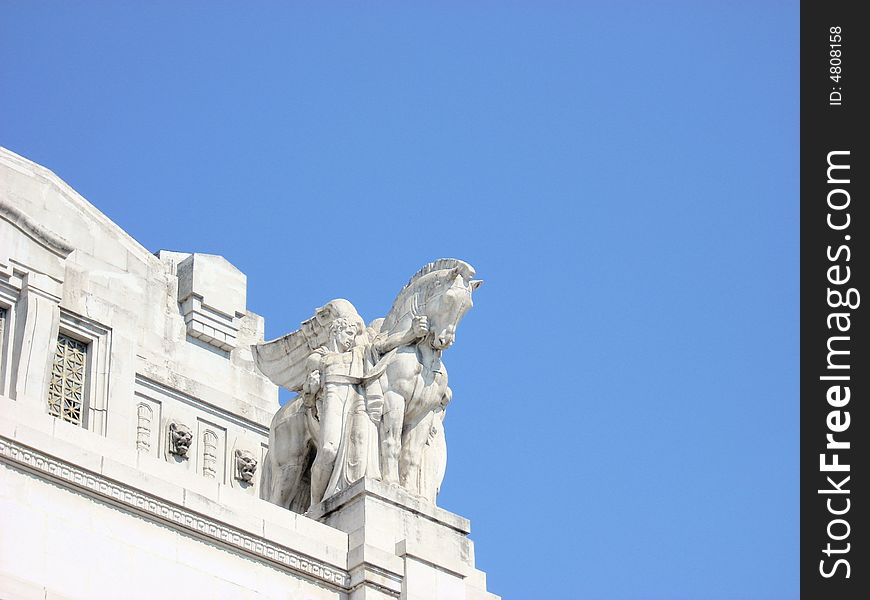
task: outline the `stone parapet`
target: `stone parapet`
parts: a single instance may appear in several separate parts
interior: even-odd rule
[[[473,542],[468,538],[470,523],[467,519],[443,509],[396,486],[369,479],[361,480],[310,509],[305,515],[349,534],[348,568],[351,578],[351,599],[400,597],[404,600],[466,599],[491,600],[499,598],[485,591],[485,574],[475,568]]]
[[[80,554],[64,558],[70,564],[78,564],[92,576],[100,574],[100,562],[94,560],[89,545],[103,543],[100,525],[93,519],[110,518],[105,511],[113,508],[151,525],[137,528],[139,537],[125,539],[132,555],[148,550],[149,544],[170,544],[169,559],[179,560],[177,535],[200,541],[204,546],[185,544],[189,553],[215,554],[215,549],[242,557],[268,571],[283,571],[288,588],[312,589],[311,598],[343,598],[349,589],[350,575],[347,569],[347,534],[260,500],[223,484],[178,471],[165,462],[116,444],[97,435],[8,400],[0,398],[0,457],[2,482],[0,526],[4,532],[14,531],[33,514],[33,507],[26,507],[27,497],[14,492],[19,488],[32,495],[47,484],[66,491],[68,500],[56,507],[55,516],[75,529],[82,529]],[[31,534],[24,543],[5,537],[0,543],[0,576],[19,578],[27,571],[23,562],[45,563],[54,560],[51,534],[41,538],[40,524],[53,515],[34,515]],[[48,588],[61,586],[48,569],[38,583]],[[76,498],[86,497],[97,502],[86,510],[76,510]],[[143,597],[150,584],[156,598],[162,584],[138,581]],[[197,567],[219,578],[218,565],[204,562]],[[110,597],[110,587],[91,597]],[[165,539],[167,528],[175,533]]]
[[[115,591],[131,598],[150,598],[172,593],[173,585],[218,594],[230,589],[265,597],[287,597],[287,590],[296,590],[297,596],[320,600],[498,600],[486,590],[485,574],[475,568],[468,520],[379,481],[361,480],[300,516],[227,485],[181,470],[144,452],[135,450],[11,400],[0,397],[0,480],[0,590],[51,598],[114,597]],[[137,589],[132,593],[110,568],[114,560],[96,560],[103,548],[116,546],[137,580]],[[89,581],[70,584],[67,573],[46,569],[33,572],[32,565],[47,565],[60,560],[88,574]],[[56,528],[66,527],[80,550],[73,556],[63,556]],[[159,569],[180,568],[173,581],[136,575],[154,563]]]

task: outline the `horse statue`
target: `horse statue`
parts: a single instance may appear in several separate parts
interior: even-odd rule
[[[472,305],[472,292],[483,282],[472,279],[475,271],[468,263],[455,259],[439,259],[422,267],[399,293],[387,316],[365,327],[352,305],[347,300],[335,300],[322,307],[295,332],[252,348],[257,365],[267,378],[300,394],[279,409],[272,420],[260,491],[263,499],[300,513],[364,476],[399,485],[411,493],[434,502],[446,468],[446,447],[443,428],[444,411],[452,396],[441,356],[454,343],[458,324]],[[341,434],[337,448],[326,442],[322,419],[336,410],[340,410]],[[327,485],[321,493],[323,477],[317,472],[318,452],[335,462]],[[346,337],[330,337],[330,331],[349,328]],[[330,374],[334,364],[340,364],[341,373]]]
[[[475,270],[467,263],[453,259],[442,259],[428,264],[415,274],[400,292],[380,329],[391,334],[406,328],[415,316],[426,315],[430,333],[423,338],[394,350],[393,355],[384,357],[386,367],[381,379],[384,401],[384,411],[380,429],[382,479],[389,483],[398,483],[408,491],[434,502],[443,477],[446,464],[446,445],[441,424],[445,409],[452,396],[448,383],[447,371],[442,362],[442,353],[454,343],[459,322],[472,306],[472,293],[483,281],[472,279]]]

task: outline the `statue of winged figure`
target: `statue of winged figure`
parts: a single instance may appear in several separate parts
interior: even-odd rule
[[[434,502],[447,463],[442,421],[451,395],[440,354],[453,343],[458,322],[471,306],[471,293],[482,282],[471,279],[475,271],[465,262],[454,259],[439,259],[421,269],[401,291],[387,316],[366,325],[352,304],[344,299],[332,300],[320,308],[295,331],[273,341],[253,346],[256,365],[272,381],[298,394],[279,409],[272,421],[260,492],[262,498],[300,513],[365,477],[387,481]]]

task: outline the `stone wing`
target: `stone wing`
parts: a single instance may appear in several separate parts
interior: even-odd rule
[[[303,329],[300,329],[274,340],[251,346],[255,362],[260,371],[274,383],[292,391],[300,391],[307,375],[306,370],[306,362],[313,349]]]
[[[301,323],[300,329],[274,340],[251,346],[257,368],[275,384],[296,392],[301,391],[302,385],[308,374],[306,370],[307,359],[315,349],[327,343],[327,328],[329,323],[337,317],[349,317],[360,322],[360,331],[365,327],[356,311],[348,301],[343,299],[336,299],[317,309],[314,316]]]

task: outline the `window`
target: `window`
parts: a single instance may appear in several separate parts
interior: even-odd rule
[[[63,334],[59,333],[51,371],[48,396],[48,409],[50,414],[63,420],[78,425],[86,425],[88,384],[88,345],[80,341]]]
[[[111,330],[97,322],[70,312],[61,307],[57,346],[52,359],[48,398],[48,412],[56,417],[102,435],[106,435],[107,423],[109,381],[111,362]]]

